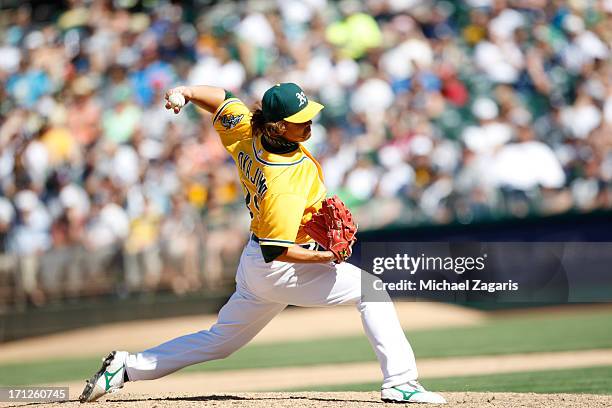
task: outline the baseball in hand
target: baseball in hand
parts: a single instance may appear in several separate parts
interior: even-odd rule
[[[186,101],[184,96],[180,93],[177,92],[173,93],[168,96],[168,100],[173,108],[181,108],[185,105]]]

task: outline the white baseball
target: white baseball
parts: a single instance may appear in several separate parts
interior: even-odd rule
[[[185,105],[186,101],[184,96],[180,93],[176,92],[169,95],[168,99],[173,109],[174,108],[181,108]]]

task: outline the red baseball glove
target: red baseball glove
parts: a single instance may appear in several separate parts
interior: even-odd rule
[[[304,229],[309,236],[326,249],[332,251],[336,257],[336,262],[339,263],[344,261],[350,257],[352,253],[352,246],[356,240],[357,225],[354,222],[351,212],[337,196],[323,200],[322,207],[317,213],[313,214],[312,219],[305,224]]]

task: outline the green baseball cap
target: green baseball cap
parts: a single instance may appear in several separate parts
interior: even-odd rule
[[[324,106],[307,98],[304,92],[299,86],[294,83],[280,83],[267,90],[262,99],[262,108],[263,114],[267,122],[276,122],[282,120],[293,123],[304,123],[309,121],[317,115],[324,107]]]

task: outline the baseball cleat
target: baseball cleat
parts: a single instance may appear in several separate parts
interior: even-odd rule
[[[388,388],[383,388],[381,391],[381,399],[385,402],[408,403],[421,403],[444,404],[447,402],[441,395],[433,392],[427,391],[418,381],[414,380],[400,385]]]
[[[112,351],[107,357],[103,358],[103,362],[101,368],[87,381],[84,389],[78,400],[82,403],[95,401],[107,393],[117,392],[124,384],[125,362],[129,352],[121,351]]]

